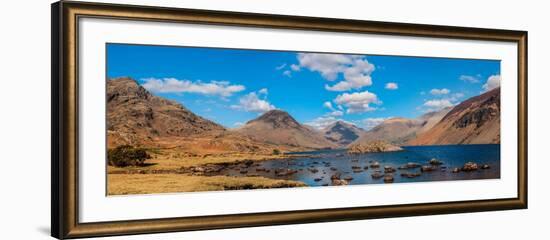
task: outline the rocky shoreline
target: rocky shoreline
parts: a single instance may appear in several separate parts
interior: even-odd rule
[[[406,180],[420,178],[418,181],[430,181],[432,175],[436,179],[443,174],[450,176],[457,174],[469,174],[477,172],[484,172],[493,168],[485,162],[465,161],[457,165],[450,164],[440,159],[434,158],[415,159],[409,162],[402,162],[395,163],[384,161],[382,157],[379,161],[372,159],[382,155],[366,155],[362,156],[358,153],[352,153],[341,151],[337,151],[330,153],[304,153],[255,157],[238,156],[243,158],[234,161],[228,156],[205,163],[191,162],[185,160],[166,162],[155,161],[150,166],[118,168],[110,167],[108,171],[108,177],[131,184],[129,181],[139,181],[139,174],[144,179],[152,179],[156,176],[168,179],[194,179],[203,189],[246,189],[309,186],[341,186],[357,184],[369,184],[417,181],[418,180]],[[370,152],[397,150],[393,148],[387,148],[385,143],[377,143],[366,149]],[[407,154],[395,153],[402,158],[408,159]],[[180,188],[185,189],[191,188],[182,182]],[[260,180],[262,184],[250,184]],[[450,177],[450,179],[461,179],[456,177]],[[118,194],[115,190],[112,194]],[[208,182],[208,186],[203,185]]]
[[[314,161],[307,165],[292,162],[288,162],[288,167],[274,168],[269,168],[263,165],[261,161],[246,160],[242,161],[236,161],[232,163],[213,163],[167,170],[132,170],[112,172],[110,174],[182,174],[190,176],[203,176],[207,177],[216,176],[222,176],[242,178],[245,177],[263,177],[274,180],[291,179],[293,175],[308,171],[314,176],[311,180],[315,182],[320,182],[326,179],[330,179],[330,183],[322,186],[337,186],[348,185],[352,183],[354,179],[350,174],[367,174],[374,180],[379,180],[385,183],[394,183],[396,175],[402,178],[417,178],[427,174],[439,172],[446,172],[450,169],[449,174],[456,174],[462,172],[471,172],[487,170],[492,167],[487,164],[480,164],[473,162],[467,162],[462,166],[457,166],[449,167],[441,160],[434,158],[427,160],[423,163],[411,162],[398,166],[389,164],[383,166],[377,161],[372,160],[364,163],[364,165],[357,163],[357,159],[351,158],[349,169],[343,169],[333,166],[330,162],[324,161]],[[232,171],[232,175],[227,173]]]

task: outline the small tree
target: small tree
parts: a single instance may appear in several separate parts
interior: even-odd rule
[[[136,148],[132,146],[128,145],[122,145],[112,149],[108,149],[108,164],[112,166],[120,167],[133,166],[142,166],[145,160],[152,158],[144,149],[140,148]]]
[[[282,152],[278,149],[273,149],[273,155],[280,155],[281,153]]]

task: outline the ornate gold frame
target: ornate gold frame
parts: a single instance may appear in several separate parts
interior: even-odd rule
[[[321,18],[227,12],[105,4],[62,1],[52,4],[52,160],[52,236],[60,239],[83,237],[212,229],[349,220],[408,216],[527,208],[527,31],[518,31],[395,23]],[[82,17],[125,19],[147,21],[177,22],[292,29],[338,32],[373,33],[379,34],[500,41],[517,43],[518,59],[518,193],[517,198],[487,200],[381,206],[277,212],[160,219],[147,219],[127,221],[80,223],[78,219],[78,80],[78,20]]]

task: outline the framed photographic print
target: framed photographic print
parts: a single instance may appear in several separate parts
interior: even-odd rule
[[[52,5],[52,237],[70,238],[317,222],[527,208],[527,31],[518,31],[213,11],[61,1]]]

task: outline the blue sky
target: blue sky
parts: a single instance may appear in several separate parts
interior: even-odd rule
[[[483,60],[390,56],[290,52],[254,50],[116,44],[107,44],[107,78],[128,76],[132,78],[154,94],[177,101],[195,113],[230,128],[237,127],[271,109],[280,109],[288,112],[300,122],[320,128],[337,120],[348,121],[367,129],[390,117],[401,117],[414,118],[428,112],[455,105],[464,100],[500,85],[500,60]]]

